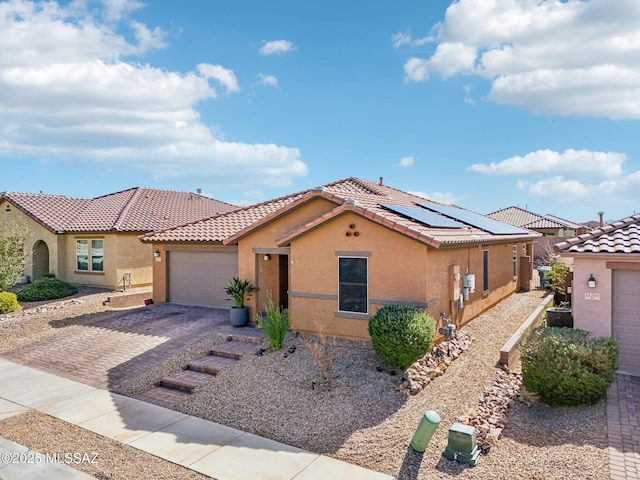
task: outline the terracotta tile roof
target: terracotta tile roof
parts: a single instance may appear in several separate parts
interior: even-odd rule
[[[305,233],[319,224],[347,211],[351,211],[420,241],[435,247],[449,245],[511,241],[524,238],[529,239],[540,236],[533,232],[517,235],[495,235],[474,227],[462,228],[435,228],[410,219],[384,208],[380,204],[389,204],[416,207],[416,202],[434,203],[417,196],[380,184],[356,178],[349,178],[319,187],[243,208],[208,219],[150,234],[141,237],[142,243],[215,243],[234,244],[242,237],[307,202],[315,198],[324,198],[336,204],[335,210],[289,233],[279,240],[279,244],[284,244],[297,236]]]
[[[640,253],[640,214],[638,214],[595,229],[588,233],[571,238],[555,245],[556,251],[566,253],[598,253],[623,254]]]
[[[540,215],[518,207],[513,206],[486,215],[493,219],[519,227],[530,229],[551,229],[570,228],[575,229],[580,227],[579,225],[552,215]]]
[[[5,199],[46,228],[53,232],[103,232],[110,231],[149,232],[163,229],[199,219],[210,217],[219,213],[237,209],[237,207],[195,193],[153,189],[138,187],[91,199],[74,198],[58,195],[8,192],[1,193],[0,197]]]

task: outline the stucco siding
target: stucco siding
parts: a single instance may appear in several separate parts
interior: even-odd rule
[[[20,210],[5,200],[0,200],[0,215],[10,219],[20,219],[24,221],[31,231],[30,235],[26,239],[25,243],[30,252],[30,256],[25,268],[25,274],[33,280],[33,249],[38,241],[42,241],[46,243],[49,251],[49,273],[52,273],[64,280],[66,272],[60,268],[59,261],[59,253],[58,236],[41,225],[30,217],[21,212]],[[7,205],[9,205],[9,211],[7,211]]]
[[[606,268],[606,260],[602,258],[594,258],[574,257],[573,272],[572,305],[574,321],[574,327],[589,331],[594,337],[611,336],[612,332],[611,324],[612,304],[611,293],[612,271]],[[596,280],[596,288],[589,288],[587,283],[591,273]]]

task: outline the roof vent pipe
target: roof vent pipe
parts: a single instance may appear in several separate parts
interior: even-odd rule
[[[601,228],[604,224],[603,220],[603,216],[604,212],[598,212],[599,218],[599,225]]]
[[[196,192],[197,194],[201,194],[202,193],[202,189],[201,188],[197,188]]]
[[[383,177],[381,177],[383,176],[379,177],[379,185],[381,185],[382,187],[383,183]]]

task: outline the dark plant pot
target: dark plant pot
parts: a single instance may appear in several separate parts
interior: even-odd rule
[[[546,312],[546,318],[547,326],[552,327],[564,327],[573,328],[573,324],[572,309],[557,307],[559,308],[548,308]]]
[[[230,322],[232,326],[237,327],[241,327],[246,326],[249,320],[248,307],[236,308],[238,307],[232,307],[230,311]]]

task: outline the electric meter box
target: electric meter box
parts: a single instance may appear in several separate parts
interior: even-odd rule
[[[475,291],[475,275],[473,274],[468,274],[463,277],[463,286],[464,288],[468,288],[470,293],[474,293]]]
[[[480,450],[477,445],[477,430],[473,426],[455,423],[449,428],[448,442],[447,446],[443,452],[443,456],[450,460],[454,460],[472,466],[476,465],[480,454]]]

